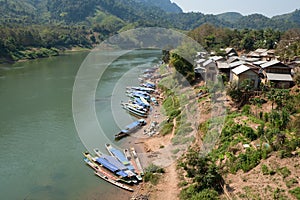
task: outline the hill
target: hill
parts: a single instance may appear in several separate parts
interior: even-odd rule
[[[25,0],[21,1],[13,0],[0,0],[0,23],[5,25],[18,24],[50,24],[55,25],[59,24],[70,25],[79,24],[91,26],[95,25],[95,21],[90,21],[91,18],[96,18],[99,12],[104,13],[105,17],[101,20],[107,20],[106,18],[121,19],[123,27],[129,24],[134,24],[130,27],[143,26],[157,26],[169,28],[174,28],[184,30],[191,30],[205,23],[210,23],[216,26],[240,29],[246,28],[255,29],[261,29],[270,28],[280,30],[286,30],[292,28],[300,27],[300,11],[297,10],[292,13],[269,18],[259,14],[244,16],[239,13],[234,12],[230,12],[217,15],[205,15],[201,13],[183,13],[181,8],[177,5],[169,0],[83,0],[79,1],[65,0]]]
[[[239,13],[235,12],[228,12],[224,13],[216,15],[219,20],[221,20],[229,22],[233,24],[235,23],[243,17],[243,15]]]
[[[173,3],[169,0],[138,0],[136,1],[142,2],[146,4],[151,6],[155,6],[160,8],[165,11],[169,13],[181,13],[183,12],[181,8],[175,3]]]

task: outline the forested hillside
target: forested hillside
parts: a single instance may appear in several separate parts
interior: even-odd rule
[[[238,13],[226,13],[218,15],[207,15],[200,13],[183,13],[180,8],[169,0],[0,0],[0,60],[11,60],[13,61],[25,58],[43,57],[58,53],[50,51],[51,48],[69,48],[74,46],[87,47],[89,48],[113,34],[126,30],[138,27],[158,27],[173,28],[179,30],[192,30],[204,24],[211,24],[217,27],[224,28],[228,28],[232,30],[250,29],[262,30],[269,29],[279,31],[285,31],[292,28],[296,28],[300,27],[300,11],[298,10],[292,13],[269,18],[259,14],[244,16]],[[243,40],[245,46],[250,46],[250,49],[259,44],[253,44],[248,40]],[[47,51],[31,53],[33,48],[46,48]],[[207,43],[216,41],[209,41],[215,38],[208,38]],[[234,37],[232,42],[239,42]]]
[[[1,23],[7,25],[16,24],[61,24],[70,25],[78,24],[93,25],[88,19],[95,17],[100,10],[108,16],[113,16],[119,18],[128,24],[133,23],[139,26],[154,26],[169,27],[186,30],[191,30],[205,23],[210,23],[216,26],[241,29],[245,28],[256,29],[262,29],[269,28],[281,30],[286,30],[292,28],[300,27],[300,11],[298,10],[292,13],[269,18],[259,14],[255,14],[247,16],[243,16],[238,13],[226,13],[218,15],[205,15],[201,13],[183,13],[180,8],[169,0],[79,0],[63,0],[0,0],[0,9]]]

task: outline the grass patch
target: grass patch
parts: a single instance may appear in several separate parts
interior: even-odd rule
[[[298,187],[294,189],[289,191],[289,193],[290,193],[294,196],[299,200],[300,200],[300,187]]]
[[[283,178],[289,177],[287,176],[290,176],[291,172],[287,167],[282,167],[284,168],[280,168],[278,169],[279,173],[283,176]]]
[[[145,182],[149,182],[154,185],[157,185],[159,181],[159,179],[162,173],[165,173],[165,170],[162,168],[153,164],[149,165],[145,170],[146,171],[144,176],[144,180]]]
[[[173,123],[168,123],[167,121],[163,121],[165,122],[162,122],[161,127],[160,134],[164,136],[172,132],[174,125]]]

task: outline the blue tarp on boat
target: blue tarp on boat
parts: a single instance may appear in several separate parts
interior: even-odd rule
[[[96,161],[104,167],[111,171],[115,173],[115,172],[119,170],[117,167],[110,163],[106,160],[103,158],[97,158]]]
[[[134,101],[139,105],[145,107],[143,108],[148,108],[148,104],[147,106],[146,104],[142,102],[140,98],[135,98]]]
[[[123,171],[118,171],[116,174],[124,178],[129,176],[128,175],[128,174]]]
[[[111,146],[110,150],[113,155],[121,162],[125,165],[128,164],[129,164],[129,162],[125,156],[122,152],[112,147]]]
[[[110,163],[114,165],[120,170],[126,170],[127,168],[127,167],[117,160],[115,157],[104,154],[103,153],[101,157],[105,159]]]
[[[126,126],[126,130],[130,130],[136,128],[138,125],[139,127],[140,122],[138,121],[136,121]]]

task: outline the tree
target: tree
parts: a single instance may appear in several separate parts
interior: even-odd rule
[[[178,55],[174,53],[172,53],[170,61],[170,64],[181,74],[185,77],[187,81],[191,83],[194,80],[195,76],[194,69],[193,65]]]

